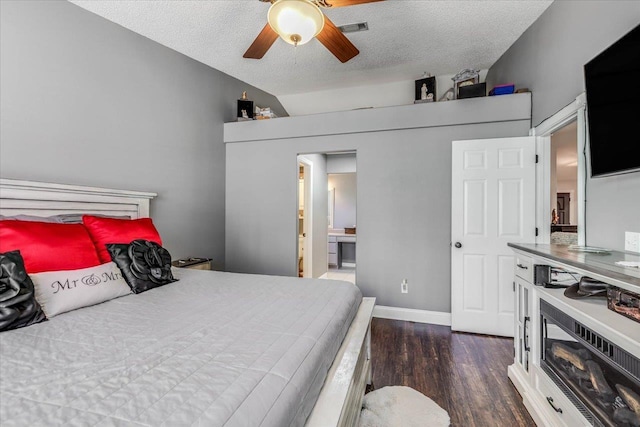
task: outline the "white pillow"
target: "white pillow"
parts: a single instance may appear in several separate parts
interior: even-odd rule
[[[47,318],[72,310],[96,304],[131,293],[130,289],[123,277],[120,270],[115,263],[109,262],[98,266],[76,270],[56,271],[37,273],[29,275],[34,283],[36,299],[41,306]]]

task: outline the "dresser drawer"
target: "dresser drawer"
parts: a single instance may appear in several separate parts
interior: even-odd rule
[[[335,254],[328,254],[328,264],[331,265],[337,265],[337,254],[333,253]]]
[[[543,371],[538,370],[536,374],[537,389],[542,397],[546,402],[541,403],[547,408],[549,413],[553,419],[558,421],[557,425],[567,426],[567,427],[590,426],[586,419],[582,416],[578,410],[563,393]]]
[[[352,236],[347,235],[343,236],[338,236],[337,238],[337,242],[348,243],[356,243],[356,236]]]
[[[329,242],[328,245],[328,253],[331,254],[336,254],[337,252],[337,243],[331,242]]]
[[[532,284],[533,284],[533,262],[532,258],[516,253],[514,260],[514,271],[517,276],[523,279]]]

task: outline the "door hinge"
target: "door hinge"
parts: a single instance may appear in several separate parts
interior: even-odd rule
[[[537,237],[539,234],[539,230],[536,226],[535,231],[535,236]]]
[[[535,162],[536,164],[539,163],[539,157],[536,153],[535,158]]]
[[[515,292],[515,281],[512,282],[513,292]]]

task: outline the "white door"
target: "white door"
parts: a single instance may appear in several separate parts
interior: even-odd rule
[[[303,264],[303,275],[305,278],[309,278],[313,277],[312,272],[312,242],[313,211],[312,184],[312,166],[309,164],[304,164],[304,172],[305,176],[304,181],[304,206],[303,213],[304,217],[303,226],[304,253]]]
[[[298,217],[302,220],[302,228],[299,232],[299,239],[298,262],[301,256],[302,260],[303,277],[308,278],[313,277],[312,270],[312,260],[313,256],[312,252],[313,226],[313,162],[304,156],[298,156],[298,166],[303,170],[302,175],[302,179],[299,179],[298,196],[298,207],[302,214]]]
[[[452,244],[451,251],[452,273],[452,330],[506,336],[513,336],[514,318],[514,294],[513,290],[514,270],[514,255],[507,242],[535,243],[535,137],[518,137],[497,139],[454,141],[452,151]]]

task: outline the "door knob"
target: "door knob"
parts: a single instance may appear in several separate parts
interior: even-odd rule
[[[463,245],[459,242],[456,242],[454,246],[457,248],[461,248],[462,246]]]

